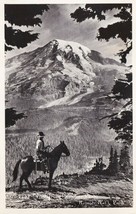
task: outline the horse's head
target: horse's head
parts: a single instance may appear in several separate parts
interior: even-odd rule
[[[67,155],[65,156],[69,156],[70,154],[70,152],[67,147],[65,143],[63,142],[65,141],[60,141],[60,144],[62,148],[62,152],[65,154]]]

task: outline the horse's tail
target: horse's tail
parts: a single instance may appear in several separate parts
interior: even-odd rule
[[[20,165],[21,160],[21,158],[16,164],[14,169],[13,172],[13,181],[11,182],[13,182],[17,179],[18,173],[19,163]]]

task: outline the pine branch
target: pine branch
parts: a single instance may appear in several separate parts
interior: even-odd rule
[[[99,119],[99,121],[104,120],[102,119],[110,118],[119,114],[120,113],[113,113],[115,114],[107,115]]]
[[[108,95],[107,94],[107,98],[111,99],[115,99],[113,100],[116,101],[116,99],[120,99],[123,98],[119,95],[113,95],[115,96],[111,95],[112,96]]]
[[[23,4],[18,5],[16,4],[9,5],[11,4],[5,4],[5,21],[7,21],[9,22],[11,26],[9,27],[5,25],[5,47],[5,51],[9,51],[15,48],[9,46],[14,46],[18,48],[22,48],[27,46],[27,44],[38,39],[38,33],[32,33],[32,31],[26,31],[24,32],[18,29],[17,30],[13,29],[13,25],[20,26],[41,26],[42,21],[40,16],[45,12],[43,11],[48,11],[49,7],[45,4],[41,5],[35,4],[31,5]]]
[[[7,27],[5,24],[5,35],[6,43],[7,45],[16,46],[18,48],[22,48],[26,46],[28,45],[26,44],[33,42],[31,41],[35,41],[38,37],[38,33],[31,34],[30,32],[32,31],[26,31],[24,32],[20,30],[15,30],[11,27]],[[7,50],[7,47],[6,48]]]
[[[123,106],[119,112],[109,115],[107,115],[99,119],[99,121],[100,121],[107,118],[111,118],[117,115],[119,115],[123,112],[121,111],[124,111],[124,108],[131,104],[132,104],[132,100],[129,101]]]
[[[122,79],[116,79],[115,77],[115,81],[116,81],[127,84],[128,85],[132,84],[132,80],[131,82],[128,82],[128,80]]]
[[[129,105],[132,105],[132,99],[131,99],[122,107],[125,108]]]
[[[14,24],[20,26],[24,25],[25,26],[32,26],[41,24],[41,20],[38,16],[37,18],[36,15],[42,15],[44,11],[48,11],[49,7],[46,4],[42,5],[28,5],[22,4],[24,5],[19,5],[13,4],[15,5],[6,4],[5,7],[5,20],[9,22],[9,23],[13,25]]]

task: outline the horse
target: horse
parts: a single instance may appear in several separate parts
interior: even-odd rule
[[[51,185],[54,172],[56,169],[58,165],[58,163],[63,152],[66,156],[69,156],[70,154],[70,152],[67,147],[64,141],[60,141],[60,144],[54,148],[51,152],[45,152],[45,154],[47,158],[47,163],[49,175],[49,178],[48,189],[51,189]],[[22,170],[22,175],[20,177],[20,183],[18,191],[21,191],[22,189],[22,183],[24,179],[28,185],[30,191],[32,188],[32,187],[28,179],[28,178],[34,169],[35,171],[35,165],[34,158],[31,156],[27,156],[23,158],[19,160],[18,160],[14,168],[13,173],[13,181],[17,180],[19,164]],[[44,151],[43,154],[44,156]]]

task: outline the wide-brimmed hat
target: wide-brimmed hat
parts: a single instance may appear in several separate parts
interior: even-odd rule
[[[38,135],[38,136],[43,137],[45,136],[43,132],[39,132]]]

